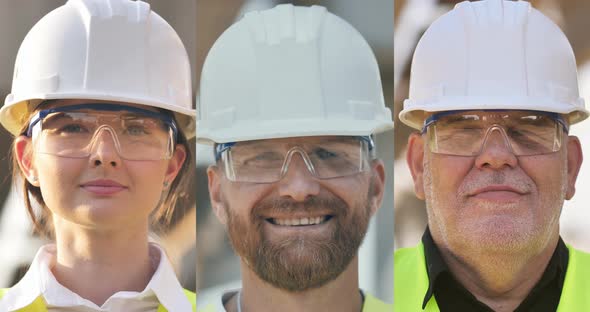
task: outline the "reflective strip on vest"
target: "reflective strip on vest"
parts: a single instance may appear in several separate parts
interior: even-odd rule
[[[433,295],[429,301],[424,310],[422,310],[423,300],[428,288],[429,281],[427,273],[424,252],[424,247],[421,242],[418,246],[411,248],[403,248],[396,251],[394,257],[394,310],[406,312],[423,311],[429,311],[429,312],[440,311]],[[590,254],[575,249],[567,244],[569,254],[569,258],[567,270],[557,312],[590,311]]]

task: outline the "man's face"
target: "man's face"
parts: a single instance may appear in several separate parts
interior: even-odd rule
[[[380,161],[371,161],[366,171],[342,177],[327,179],[318,179],[309,172],[300,153],[293,153],[287,172],[277,183],[232,182],[225,176],[223,168],[215,166],[208,169],[211,200],[215,211],[222,222],[226,224],[233,247],[248,267],[262,279],[276,287],[290,291],[300,291],[321,286],[340,275],[355,256],[368,227],[369,219],[380,205],[384,180],[383,165]],[[320,142],[327,137],[310,137],[266,140],[260,142],[282,148],[285,155],[292,147],[299,146],[306,150],[308,145]]]
[[[555,152],[538,155],[516,156],[511,147],[507,145],[501,131],[492,131],[478,156],[458,156],[433,153],[427,144],[430,138],[425,135],[413,134],[409,141],[408,161],[414,178],[416,194],[420,198],[426,200],[429,228],[438,244],[458,255],[463,256],[477,250],[482,253],[498,252],[507,253],[522,253],[523,249],[535,254],[546,247],[558,235],[559,217],[564,200],[572,197],[575,191],[574,184],[582,159],[578,138],[564,135],[561,149]]]

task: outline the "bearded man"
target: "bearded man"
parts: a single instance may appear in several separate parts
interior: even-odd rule
[[[208,169],[209,191],[213,210],[220,221],[226,225],[233,248],[241,258],[242,287],[239,291],[226,293],[214,309],[229,311],[390,311],[392,307],[358,289],[358,252],[370,219],[381,205],[385,178],[383,162],[376,158],[373,135],[392,128],[391,114],[384,104],[378,68],[374,55],[366,42],[354,28],[322,7],[295,7],[291,5],[280,5],[270,10],[251,13],[225,31],[211,49],[204,64],[199,98],[198,141],[214,144],[216,163]]]

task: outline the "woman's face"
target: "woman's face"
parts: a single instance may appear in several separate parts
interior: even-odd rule
[[[16,147],[20,165],[27,179],[40,189],[46,205],[52,213],[54,221],[58,218],[66,222],[87,228],[99,230],[131,229],[135,226],[146,227],[151,212],[156,208],[167,185],[171,184],[181,168],[186,156],[183,146],[178,145],[171,160],[127,160],[122,158],[115,144],[114,136],[111,131],[99,130],[97,137],[89,150],[89,156],[82,158],[65,157],[47,153],[40,153],[42,141],[33,143],[32,139],[24,136],[18,137]],[[88,102],[80,100],[57,100],[42,109],[73,105]],[[125,105],[146,108],[146,106],[123,104]],[[25,153],[27,148],[31,149],[31,153]],[[157,109],[147,108],[154,111]]]

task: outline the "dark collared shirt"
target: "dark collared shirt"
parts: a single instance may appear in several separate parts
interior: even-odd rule
[[[493,310],[481,302],[455,279],[443,259],[433,240],[428,227],[422,238],[425,253],[425,257],[429,279],[429,287],[423,302],[423,309],[434,294],[440,311],[457,311],[488,312]],[[541,278],[521,304],[517,308],[515,312],[533,311],[537,312],[550,311],[555,312],[559,303],[565,277],[568,261],[568,250],[561,238]]]

